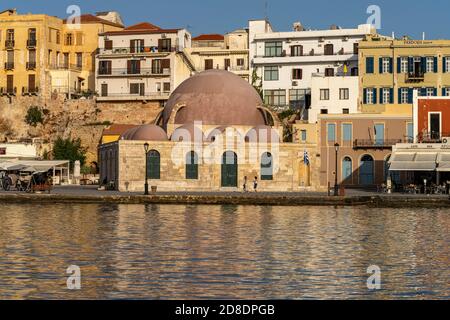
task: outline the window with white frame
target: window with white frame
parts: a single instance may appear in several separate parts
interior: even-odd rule
[[[382,73],[390,73],[390,58],[388,57],[383,57],[382,60]]]
[[[429,96],[434,96],[434,88],[430,87],[426,88],[426,96],[431,97]]]
[[[340,100],[349,100],[349,89],[347,88],[340,88]]]
[[[407,104],[408,102],[409,89],[407,88],[401,88],[400,103],[403,104]]]
[[[408,57],[401,57],[400,60],[400,72],[403,73],[408,73]]]
[[[426,72],[429,73],[433,73],[434,71],[434,57],[426,57]]]
[[[329,89],[320,89],[320,100],[329,100]]]
[[[389,104],[391,99],[390,94],[391,93],[390,88],[383,88],[382,91],[382,103],[385,104]]]
[[[450,72],[450,56],[448,57],[446,57],[445,62],[445,72]]]
[[[450,88],[448,87],[447,87],[443,89],[443,96],[450,96]]]
[[[374,90],[376,89],[372,88],[367,88],[366,93],[366,104],[374,104]]]
[[[264,80],[267,81],[275,81],[279,80],[279,68],[276,66],[268,66],[264,67]]]

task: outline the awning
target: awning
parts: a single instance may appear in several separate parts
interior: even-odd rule
[[[438,157],[438,164],[437,171],[442,172],[450,172],[450,153],[440,153]]]
[[[392,171],[435,171],[437,167],[437,153],[433,152],[414,153],[412,152],[401,152],[397,153],[394,153],[391,159],[390,164],[389,170]]]

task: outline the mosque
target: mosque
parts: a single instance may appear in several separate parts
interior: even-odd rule
[[[173,93],[162,111],[154,122],[134,127],[123,133],[118,141],[99,145],[100,180],[112,185],[118,191],[143,192],[146,181],[152,190],[163,191],[241,191],[246,180],[248,189],[253,189],[253,180],[258,179],[258,191],[295,191],[314,190],[311,181],[319,181],[320,159],[316,154],[317,146],[283,141],[283,127],[275,113],[265,107],[259,95],[251,85],[240,77],[230,72],[222,70],[209,70],[197,74],[184,81]]]

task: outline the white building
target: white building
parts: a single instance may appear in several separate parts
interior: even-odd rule
[[[295,108],[302,108],[309,105],[311,94],[312,80],[313,74],[320,74],[326,76],[358,76],[358,41],[362,40],[366,35],[377,32],[371,25],[361,25],[354,29],[342,29],[334,25],[328,30],[304,30],[300,23],[294,23],[294,31],[288,32],[275,32],[269,22],[265,20],[254,20],[249,22],[249,42],[250,66],[250,74],[254,83],[261,85],[266,103],[275,107],[284,108],[288,106]],[[252,74],[256,70],[257,80]]]
[[[125,28],[121,31],[104,32],[99,38],[99,51],[96,57],[96,90],[99,95],[97,101],[128,101],[139,100],[164,102],[168,99],[170,94],[179,84],[190,76],[193,71],[193,64],[188,56],[184,52],[184,48],[191,48],[191,34],[185,29],[162,29],[150,23],[142,23]]]
[[[357,76],[340,76],[328,77],[318,74],[313,74],[311,81],[311,105],[309,109],[304,109],[301,115],[303,120],[308,120],[309,123],[316,123],[319,114],[351,114],[358,113],[358,99],[359,89],[358,91],[359,84]]]
[[[16,142],[18,143],[0,143],[0,159],[35,159],[38,157],[37,153],[37,148],[35,144],[29,143],[22,143]]]

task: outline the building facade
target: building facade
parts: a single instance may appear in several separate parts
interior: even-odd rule
[[[217,69],[226,70],[234,73],[249,81],[249,68],[248,57],[249,53],[248,48],[248,30],[240,29],[229,33],[224,36],[215,34],[207,35],[209,34],[201,35],[193,39],[193,44],[191,49],[186,49],[194,63],[196,72],[200,72],[211,69]]]
[[[342,29],[334,25],[328,30],[306,30],[298,23],[294,25],[294,31],[288,32],[275,32],[268,21],[264,20],[249,21],[249,38],[250,72],[252,82],[260,85],[263,91],[265,103],[278,108],[303,108],[309,106],[310,102],[312,81],[313,75],[317,74],[325,76],[358,76],[358,42],[367,35],[375,33],[375,29],[370,25],[361,25],[354,29]]]
[[[99,52],[96,58],[96,89],[98,93],[97,101],[159,101],[163,104],[168,99],[171,92],[183,81],[193,73],[194,67],[184,49],[191,47],[191,36],[186,29],[163,29],[150,23],[140,23],[129,27],[121,31],[115,31],[102,33],[98,41]]]
[[[412,113],[413,93],[416,89],[420,96],[445,96],[450,95],[450,40],[410,40],[406,38],[399,40],[388,39],[380,36],[370,36],[359,43],[360,96],[359,109],[363,112],[383,112],[387,106],[392,105],[398,110],[408,110]]]
[[[77,25],[69,24],[59,18],[41,14],[19,14],[14,10],[7,10],[0,13],[0,47],[2,48],[0,76],[0,95],[25,95],[48,94],[55,92],[60,92],[68,95],[94,89],[93,57],[97,47],[98,33],[111,30],[118,30],[122,28],[119,24],[90,15],[82,15]]]

